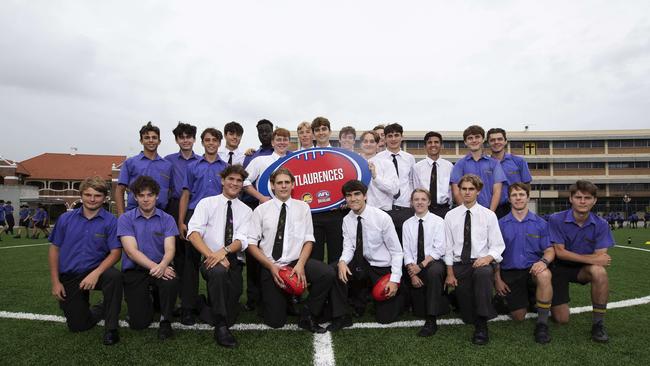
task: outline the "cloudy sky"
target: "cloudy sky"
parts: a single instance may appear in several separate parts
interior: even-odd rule
[[[518,131],[528,124],[532,130],[648,128],[650,111],[650,1],[377,1],[55,1],[0,1],[0,91],[1,157],[22,160],[44,152],[67,152],[75,146],[79,153],[132,154],[139,152],[138,129],[149,119],[162,128],[161,154],[175,151],[171,130],[179,120],[192,122],[201,129],[235,120],[245,125],[244,146],[257,146],[254,125],[258,119],[268,118],[280,126],[292,129],[300,122],[321,115],[328,117],[336,129],[349,124],[362,131],[380,122],[400,122],[408,130],[461,130],[471,122]]]

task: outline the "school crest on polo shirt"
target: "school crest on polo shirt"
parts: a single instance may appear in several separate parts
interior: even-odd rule
[[[326,211],[339,207],[346,201],[340,189],[346,181],[358,179],[368,186],[371,176],[367,161],[358,154],[347,150],[336,148],[313,148],[292,153],[272,164],[263,172],[258,181],[258,190],[262,195],[274,197],[270,183],[270,175],[276,170],[283,167],[291,171],[296,181],[292,197],[306,202],[314,213]]]

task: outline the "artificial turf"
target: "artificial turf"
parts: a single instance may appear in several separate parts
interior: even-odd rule
[[[473,346],[470,342],[472,327],[467,325],[441,326],[435,336],[425,339],[416,337],[417,328],[364,329],[347,329],[333,334],[333,348],[337,364],[460,364],[474,362],[485,364],[516,364],[529,365],[558,363],[588,365],[595,364],[650,364],[650,357],[647,353],[647,329],[650,324],[650,304],[625,308],[610,309],[606,322],[611,339],[608,345],[595,344],[589,339],[590,312],[573,315],[570,324],[565,326],[551,325],[552,343],[545,346],[536,345],[532,339],[533,319],[518,324],[510,321],[490,323],[490,345],[483,347]],[[120,329],[121,341],[116,347],[101,346],[102,327],[98,327],[88,332],[73,334],[61,323],[24,320],[0,319],[0,358],[3,364],[123,364],[136,362],[142,364],[270,364],[307,364],[312,362],[313,337],[304,331],[271,330],[234,332],[241,345],[234,351],[216,347],[210,331],[177,330],[175,339],[163,342],[157,341],[155,328],[139,332]],[[50,294],[49,272],[47,266],[47,245],[0,250],[0,311],[63,315]],[[650,253],[616,247],[610,251],[614,261],[610,269],[610,302],[650,295]],[[650,233],[649,229],[620,229],[613,231],[618,244],[649,249]],[[589,286],[574,285],[571,290],[572,306],[590,305]],[[13,239],[3,236],[0,248],[41,243],[45,240]],[[254,312],[241,313],[239,323],[262,323]],[[368,313],[357,322],[375,321]],[[99,292],[93,292],[94,301],[101,299]],[[124,304],[122,319],[127,308]],[[403,319],[415,319],[407,315]],[[629,236],[632,244],[626,243]]]

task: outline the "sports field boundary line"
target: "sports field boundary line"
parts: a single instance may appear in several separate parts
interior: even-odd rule
[[[650,249],[648,249],[633,247],[616,244],[614,247],[615,248],[619,247],[620,248],[630,249],[635,250],[647,252],[650,252]]]
[[[0,311],[0,319],[33,320],[51,322],[65,323],[65,319],[63,316],[55,315],[18,312]],[[424,324],[424,320],[413,320],[411,321],[402,321],[385,324],[373,322],[354,323],[351,327],[343,328],[343,330],[352,329],[375,329],[420,327]],[[248,323],[234,324],[230,329],[236,331],[250,331],[269,330],[292,331],[304,331],[295,324],[288,324],[281,328],[272,328],[264,324]],[[650,295],[642,297],[629,299],[608,303],[608,309],[622,308],[643,305],[650,303]],[[213,326],[206,324],[198,324],[190,326],[183,325],[175,321],[172,325],[173,329],[190,330],[214,330]],[[453,318],[449,319],[438,319],[437,325],[458,325],[463,324],[462,320],[458,318]],[[570,309],[570,314],[578,314],[592,311],[592,305],[576,307]],[[489,321],[494,322],[512,320],[508,315],[501,315]],[[118,324],[122,327],[128,327],[128,323],[122,319]],[[155,322],[151,324],[150,328],[159,328],[159,323]],[[533,313],[529,313],[526,318],[533,318],[537,315]],[[103,321],[100,321],[99,325],[103,325]]]
[[[45,243],[30,244],[22,245],[10,246],[4,247],[0,247],[0,249],[11,249],[15,248],[32,247],[37,246],[48,245],[51,243],[47,242]]]

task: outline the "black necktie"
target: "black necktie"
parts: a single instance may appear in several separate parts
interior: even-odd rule
[[[282,202],[282,206],[278,222],[278,223],[272,254],[273,260],[277,260],[282,257],[283,247],[283,242],[284,234],[286,219],[286,204]]]
[[[392,161],[396,171],[398,177],[399,179],[399,174],[398,163],[396,157],[399,155],[397,154],[391,154],[392,156]],[[393,196],[394,200],[395,199],[399,198],[401,194],[401,190],[398,190],[398,193]]]
[[[232,243],[233,233],[233,222],[232,205],[232,201],[228,200],[227,203],[226,223],[225,226],[224,247],[227,246]]]
[[[436,206],[438,202],[437,201],[437,165],[435,161],[434,161],[432,166],[430,180],[430,184],[429,189],[431,196],[431,202],[430,207]]]
[[[423,219],[419,219],[418,231],[417,246],[417,262],[418,264],[424,261],[425,254],[424,251],[424,236]]]
[[[465,216],[464,231],[464,237],[463,246],[461,254],[461,263],[466,264],[470,263],[471,253],[471,213],[468,209]]]
[[[356,241],[356,246],[354,256],[355,265],[359,267],[363,262],[363,238],[362,221],[362,217],[358,215],[357,219],[358,223],[357,222]]]
[[[228,165],[232,165],[232,161],[233,155],[234,154],[231,150],[228,154],[229,154]]]

